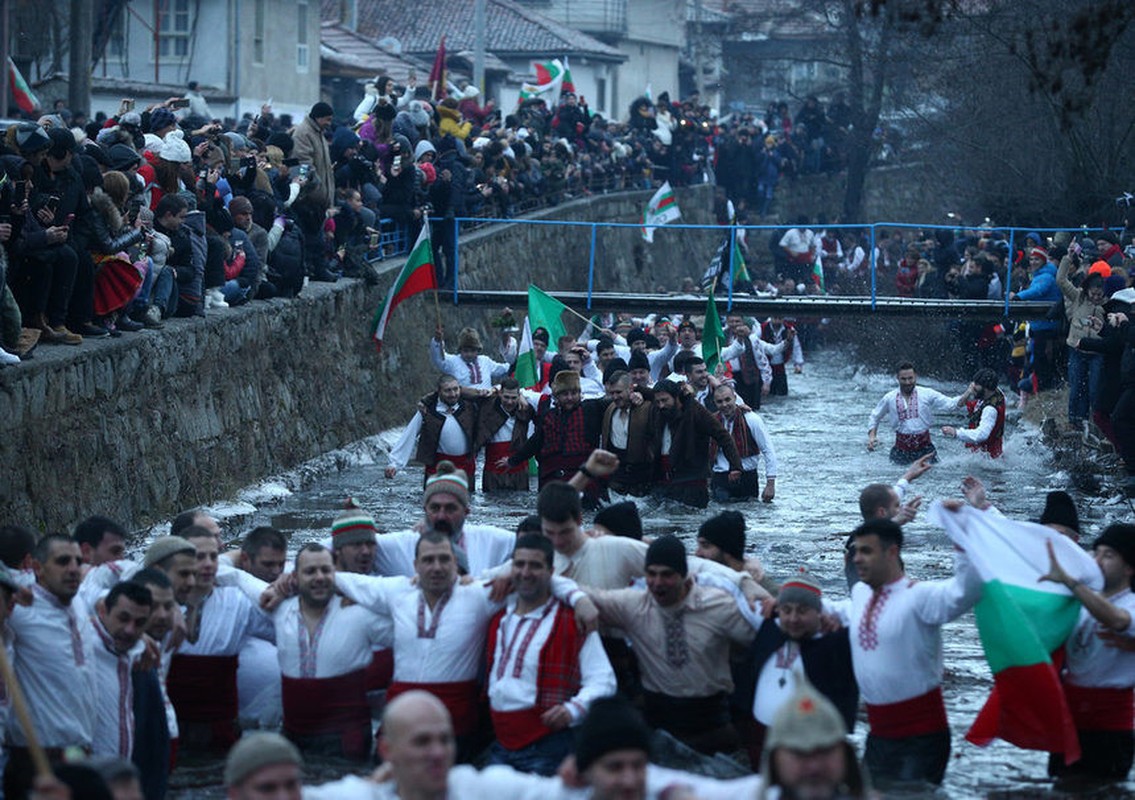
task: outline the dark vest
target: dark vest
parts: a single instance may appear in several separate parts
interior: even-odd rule
[[[423,419],[415,459],[416,463],[429,466],[435,463],[442,428],[447,416],[437,411],[438,396],[436,392],[422,398],[419,404],[419,412]],[[473,404],[463,400],[458,403],[454,417],[464,432],[469,443],[473,443],[476,425],[477,411]],[[451,455],[465,455],[474,451],[470,450],[465,453]]]

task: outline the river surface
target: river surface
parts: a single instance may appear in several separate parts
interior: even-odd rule
[[[856,368],[846,353],[830,349],[814,354],[802,375],[789,375],[790,396],[770,399],[761,410],[772,437],[780,464],[775,503],[735,506],[747,517],[749,550],[761,558],[770,574],[779,580],[805,566],[833,598],[845,597],[848,590],[842,572],[842,542],[859,518],[857,503],[859,488],[871,482],[895,482],[903,472],[886,458],[892,435],[881,429],[879,450],[869,454],[865,449],[867,416],[880,396],[895,385],[893,377]],[[346,454],[331,459],[336,468],[312,480],[300,480],[300,473],[265,482],[212,507],[233,540],[254,525],[271,524],[287,532],[293,551],[307,541],[325,538],[345,496],[350,495],[374,515],[383,532],[409,527],[419,518],[420,471],[414,467],[387,481],[382,457]],[[997,743],[983,749],[965,742],[964,735],[988,694],[992,681],[970,613],[944,628],[945,699],[953,733],[953,752],[944,787],[934,796],[953,798],[1085,797],[1053,791],[1046,777],[1046,755]],[[1022,519],[1039,517],[1047,490],[1070,487],[1070,475],[1053,468],[1037,429],[1010,416],[1003,459],[995,462],[966,451],[957,441],[935,436],[941,462],[913,485],[927,500],[958,495],[961,479],[969,473],[984,481],[990,498],[1006,515]],[[903,556],[910,576],[925,580],[947,577],[952,572],[952,549],[945,535],[921,516],[908,526]],[[674,532],[692,545],[699,523],[717,509],[701,512],[666,503],[643,502],[640,509],[646,534]],[[534,494],[489,500],[477,494],[470,519],[510,528],[534,509]],[[1110,521],[1131,519],[1131,507],[1121,498],[1078,498],[1085,542],[1090,542]],[[187,763],[173,775],[174,797],[220,797],[217,763]],[[1092,797],[1135,797],[1135,784],[1124,784]],[[962,390],[962,385],[922,381],[952,395]],[[866,723],[861,719],[853,738],[862,752]],[[388,446],[400,431],[382,433],[376,441]],[[964,424],[960,414],[954,419],[940,418],[939,424]],[[324,765],[320,779],[329,779],[334,769]]]

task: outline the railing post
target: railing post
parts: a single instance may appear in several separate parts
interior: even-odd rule
[[[735,254],[737,226],[733,223],[730,227],[730,238],[728,258],[729,268],[728,284],[727,313],[731,312],[733,299],[734,285],[736,274],[734,259]]]
[[[1006,264],[1004,295],[1004,315],[1009,318],[1010,310],[1011,278],[1014,265],[1015,247],[1015,229],[1010,228],[1009,251]],[[1012,335],[1012,331],[1006,331],[1006,335]]]
[[[869,255],[871,268],[871,307],[872,311],[876,311],[877,285],[876,242],[876,224],[872,223],[870,227]]]
[[[590,311],[592,307],[592,298],[594,277],[597,235],[597,224],[592,222],[591,229],[589,264],[587,304],[586,307]]]
[[[457,217],[453,218],[453,263],[452,267],[453,271],[453,301],[454,305],[458,305],[458,275],[459,253],[459,221]]]

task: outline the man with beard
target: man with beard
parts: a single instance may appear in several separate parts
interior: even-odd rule
[[[471,507],[469,488],[463,473],[447,461],[438,464],[438,472],[427,480],[422,503],[425,518],[413,529],[384,534],[378,540],[371,570],[351,570],[373,575],[412,577],[415,573],[415,552],[421,529],[430,529],[447,535],[451,539],[462,572],[471,575],[479,575],[508,561],[515,543],[515,533],[496,526],[467,522]]]
[[[336,575],[336,587],[346,596],[393,624],[394,677],[387,694],[387,701],[412,690],[424,690],[439,698],[450,712],[458,739],[459,761],[476,754],[480,694],[478,677],[482,669],[487,627],[490,619],[504,604],[490,599],[489,587],[484,584],[459,582],[453,544],[447,535],[428,529],[417,541],[414,578],[400,577],[384,578],[344,574]],[[556,577],[553,587],[554,594],[568,604],[577,605],[581,617],[594,619],[597,614],[573,581]]]
[[[873,410],[869,419],[867,449],[872,452],[875,448],[877,432],[880,423],[885,415],[896,432],[895,444],[890,451],[891,462],[898,464],[910,464],[927,455],[936,455],[936,450],[930,439],[930,430],[934,423],[934,414],[955,408],[961,404],[962,397],[948,397],[932,389],[916,386],[917,376],[913,363],[903,362],[897,367],[896,374],[899,387],[886,393]]]
[[[389,454],[389,463],[384,472],[386,478],[392,478],[411,461],[411,453],[415,452],[412,460],[425,466],[423,483],[437,471],[437,465],[442,461],[450,461],[465,472],[470,486],[474,485],[476,473],[474,435],[478,414],[475,404],[461,399],[461,387],[457,379],[447,374],[438,378],[436,391],[422,398],[415,413]]]
[[[659,459],[655,492],[663,498],[670,499],[699,508],[705,508],[709,502],[708,481],[710,470],[710,440],[714,440],[729,465],[727,480],[730,485],[739,482],[742,474],[742,463],[732,437],[704,406],[684,394],[677,384],[669,380],[663,380],[654,387],[654,438],[658,445]]]
[[[484,465],[482,477],[482,491],[488,493],[499,491],[527,491],[529,487],[527,462],[513,466],[508,463],[508,457],[511,451],[522,446],[528,435],[530,421],[532,417],[531,407],[520,399],[519,383],[512,377],[506,377],[502,381],[495,396],[482,401],[479,406],[475,435],[471,452],[475,453],[484,448]]]
[[[729,593],[696,584],[689,575],[686,547],[676,537],[669,535],[657,538],[646,551],[645,566],[647,593],[636,589],[587,590],[600,612],[601,623],[624,630],[637,656],[642,676],[645,716],[652,727],[664,729],[694,749],[707,754],[730,750],[737,745],[737,734],[730,719],[728,699],[734,687],[730,671],[729,644],[750,645],[755,633]]]
[[[165,573],[155,568],[148,568],[136,573],[131,581],[149,590],[152,600],[151,611],[146,626],[146,634],[159,648],[160,657],[157,665],[150,668],[137,668],[132,671],[135,742],[131,760],[140,772],[139,779],[145,797],[164,797],[167,790],[172,755],[171,742],[177,740],[176,715],[166,695],[165,680],[175,647],[172,642],[172,629],[180,614],[172,584]]]
[[[35,736],[52,761],[61,761],[65,748],[76,747],[89,752],[93,743],[95,703],[89,678],[89,665],[93,657],[91,636],[82,636],[83,620],[71,603],[79,590],[82,558],[79,545],[65,535],[50,534],[40,539],[32,553],[36,581],[32,586],[33,604],[12,608],[8,621],[15,674],[25,694]],[[8,731],[9,759],[4,772],[4,796],[13,798],[25,796],[32,783],[34,768],[28,746],[29,737],[18,717],[12,720]]]
[[[539,484],[541,488],[549,482],[569,479],[598,444],[600,417],[603,406],[591,403],[582,404],[579,375],[574,371],[569,369],[557,372],[553,380],[552,393],[556,404],[542,407],[534,422],[534,431],[521,448],[514,450],[508,459],[509,465],[516,466],[533,457],[537,458]],[[588,495],[594,497],[598,491],[596,486]]]
[[[130,759],[133,750],[135,725],[133,713],[134,687],[131,675],[145,648],[141,642],[153,605],[153,598],[149,589],[137,583],[129,581],[116,584],[105,597],[97,602],[95,612],[89,619],[90,630],[94,637],[90,676],[96,707],[93,730],[93,755]]]
[[[359,605],[347,603],[335,593],[336,572],[331,553],[319,543],[308,543],[297,553],[294,577],[298,596],[284,601],[270,613],[276,635],[283,689],[283,732],[305,751],[365,761],[371,754],[371,714],[366,695],[366,674],[376,648],[391,645],[392,629],[388,622]],[[257,603],[269,585],[246,573],[230,573],[248,598]]]
[[[847,739],[847,729],[839,711],[825,696],[801,678],[795,693],[777,712],[766,740],[761,772],[765,785],[760,798],[778,797],[782,800],[848,800],[873,796],[857,761],[854,749]]]
[[[503,378],[509,371],[509,365],[497,362],[482,354],[482,343],[476,330],[468,327],[461,330],[458,337],[458,355],[446,354],[444,342],[444,328],[438,324],[434,337],[430,340],[430,356],[433,364],[437,370],[455,378],[461,386],[484,390],[491,389],[493,381]]]
[[[633,404],[632,393],[651,394],[646,388],[633,385],[627,372],[618,370],[608,375],[605,385],[606,395],[610,402],[603,415],[600,433],[600,446],[619,457],[619,466],[609,478],[608,486],[614,492],[625,495],[644,496],[649,493],[655,460],[651,404],[645,403]]]
[[[951,426],[942,426],[942,433],[949,438],[956,438],[964,443],[967,448],[986,452],[993,459],[1002,455],[1006,405],[1004,394],[999,390],[997,373],[989,368],[982,368],[975,373],[971,383],[961,398],[969,415],[967,428],[962,429]]]
[[[553,775],[573,745],[570,727],[580,722],[592,700],[615,693],[616,678],[596,632],[581,636],[572,609],[551,595],[554,554],[552,543],[542,535],[526,534],[518,539],[512,560],[512,580],[516,595],[489,623],[487,638],[487,692],[496,738],[490,752],[490,764],[507,764],[519,770]]]
[[[720,502],[757,498],[759,487],[758,462],[763,460],[766,473],[764,489],[758,493],[763,502],[772,502],[775,496],[775,486],[778,470],[775,451],[761,416],[755,411],[742,412],[737,405],[737,397],[733,387],[723,383],[714,390],[717,410],[715,416],[731,437],[741,458],[742,476],[739,481],[733,482],[728,481],[729,463],[711,442],[710,453],[713,464],[713,473],[711,482],[714,498]]]

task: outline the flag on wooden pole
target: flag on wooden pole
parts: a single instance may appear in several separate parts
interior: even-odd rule
[[[381,350],[384,334],[392,312],[404,300],[416,294],[438,287],[430,234],[430,224],[426,221],[406,262],[387,294],[383,303],[376,312],[372,325],[373,334],[377,347]]]

